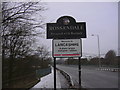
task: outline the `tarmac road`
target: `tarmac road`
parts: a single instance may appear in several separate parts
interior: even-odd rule
[[[81,74],[81,78],[82,86],[86,88],[118,88],[118,72],[104,71],[97,70],[97,68],[95,67],[83,66],[82,69]],[[66,72],[71,76],[73,81],[76,86],[78,85],[79,78],[78,77],[78,67],[76,66],[69,66],[61,65],[57,65],[57,69],[58,68]]]

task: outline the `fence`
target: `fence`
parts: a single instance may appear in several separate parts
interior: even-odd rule
[[[41,69],[36,70],[36,74],[38,78],[40,78],[50,73],[51,73],[51,67],[47,68]]]

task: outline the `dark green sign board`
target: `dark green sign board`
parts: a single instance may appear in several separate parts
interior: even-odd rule
[[[76,23],[75,19],[69,16],[62,16],[64,17],[60,17],[57,21],[57,23],[47,23],[47,39],[75,39],[86,38],[86,23],[84,22],[78,22]]]

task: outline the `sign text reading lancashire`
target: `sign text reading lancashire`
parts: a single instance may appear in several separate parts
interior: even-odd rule
[[[63,39],[61,40],[53,40],[53,57],[80,57],[81,55],[81,46],[80,39]]]

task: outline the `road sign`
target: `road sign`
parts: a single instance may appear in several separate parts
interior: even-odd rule
[[[52,48],[53,50],[52,49],[53,54],[52,52],[54,59],[54,73],[55,71],[54,76],[54,89],[56,90],[56,58],[59,57],[79,57],[79,86],[81,89],[81,66],[80,59],[82,55],[82,49],[81,38],[86,38],[86,22],[77,22],[76,24],[76,20],[72,17],[68,16],[62,16],[64,17],[60,17],[57,21],[57,23],[47,23],[47,39],[53,39]]]
[[[52,49],[53,53],[53,57],[81,57],[81,39],[60,39],[62,40],[58,39],[54,39],[56,40],[53,40],[53,51]]]
[[[75,39],[86,38],[86,23],[84,22],[78,22],[76,23],[75,19],[69,16],[62,16],[64,17],[60,17],[57,21],[57,23],[47,23],[47,39]]]

